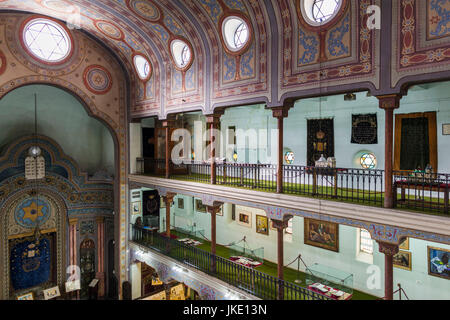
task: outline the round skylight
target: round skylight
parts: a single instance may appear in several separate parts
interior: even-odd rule
[[[23,43],[27,50],[36,58],[45,62],[54,64],[62,62],[71,54],[72,48],[71,38],[65,28],[57,22],[48,19],[40,18],[29,20],[23,28]]]
[[[339,10],[342,6],[344,0],[300,0],[300,6],[301,12],[303,17],[308,24],[312,26],[320,26],[325,24],[334,18],[338,14]]]
[[[134,62],[135,68],[141,80],[147,80],[150,76],[151,71],[151,67],[149,61],[144,57],[140,55],[136,55],[134,58]]]
[[[174,40],[171,44],[171,51],[174,61],[178,68],[183,69],[187,67],[191,62],[192,58],[192,55],[191,50],[188,44],[181,40]]]
[[[222,33],[225,43],[229,50],[236,52],[244,48],[250,39],[250,32],[249,28],[247,24],[244,20],[236,16],[232,16],[225,19],[222,26]]]
[[[365,153],[361,155],[360,160],[361,167],[364,169],[375,169],[377,165],[377,161],[376,156],[372,153]]]

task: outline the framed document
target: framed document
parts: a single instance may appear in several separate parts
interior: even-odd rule
[[[21,295],[17,297],[17,300],[21,300],[25,301],[34,300],[34,297],[33,292],[29,292],[31,293],[28,293]]]
[[[450,135],[450,124],[443,124],[442,127],[442,134],[445,135]]]
[[[81,289],[81,285],[80,280],[76,280],[72,281],[69,281],[65,283],[65,285],[66,293],[67,293],[79,290]]]
[[[52,299],[60,296],[60,291],[58,286],[51,288],[44,290],[43,289],[44,299],[46,300],[50,300]]]

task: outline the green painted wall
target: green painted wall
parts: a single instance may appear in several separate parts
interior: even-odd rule
[[[7,144],[24,135],[34,134],[34,94],[37,93],[38,103],[38,133],[48,136],[56,141],[63,148],[64,152],[72,157],[79,165],[82,170],[92,174],[102,169],[114,174],[114,145],[112,137],[108,129],[99,121],[89,116],[79,101],[70,94],[58,88],[45,85],[31,85],[16,89],[0,100],[0,129],[0,148],[4,148]]]

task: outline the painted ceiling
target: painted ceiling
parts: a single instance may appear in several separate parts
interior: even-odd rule
[[[299,0],[58,0],[0,0],[0,10],[17,10],[46,15],[74,24],[104,43],[116,54],[130,76],[130,112],[133,117],[157,115],[164,119],[168,113],[196,110],[209,114],[216,108],[256,103],[265,103],[270,107],[281,106],[286,99],[354,89],[365,89],[377,94],[394,92],[401,80],[390,76],[389,65],[383,65],[382,55],[386,53],[386,60],[395,59],[397,54],[387,50],[381,31],[367,28],[368,7],[374,5],[387,7],[381,0],[345,0],[337,19],[327,29],[325,33],[305,27],[298,9]],[[429,44],[437,48],[448,48],[450,32],[442,22],[449,10],[443,1],[423,0],[420,9],[417,0],[399,0],[392,3],[392,22],[394,26],[403,17],[416,15],[417,30],[430,30],[431,37],[416,42],[401,38],[410,30],[403,31],[393,43],[401,43],[416,55],[404,51],[400,62],[418,65],[443,62],[438,56],[430,62],[425,53],[421,55],[420,50]],[[241,15],[248,19],[253,36],[250,46],[239,56],[231,54],[225,50],[221,36],[221,20],[228,15]],[[177,70],[171,56],[170,42],[175,39],[183,39],[193,48],[193,64],[186,70]],[[139,79],[133,68],[133,56],[140,53],[150,59],[152,74],[149,81],[144,82]],[[419,71],[397,68],[407,76],[425,73],[423,69]],[[426,22],[426,16],[431,16],[431,22]],[[383,79],[383,71],[389,79]]]

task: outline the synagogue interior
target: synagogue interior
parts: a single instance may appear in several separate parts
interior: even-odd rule
[[[4,0],[0,2],[0,300],[450,300],[450,0]]]

